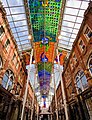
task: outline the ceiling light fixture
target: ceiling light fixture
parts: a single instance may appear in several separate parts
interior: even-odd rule
[[[61,39],[63,37],[60,35],[59,34],[58,39]]]
[[[32,35],[30,35],[29,34],[28,39],[32,39]]]

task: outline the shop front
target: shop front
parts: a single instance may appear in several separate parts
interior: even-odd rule
[[[12,94],[11,94],[7,91],[0,85],[0,120],[5,120],[7,119],[5,118],[10,119],[10,117],[12,106],[13,99],[12,98]]]

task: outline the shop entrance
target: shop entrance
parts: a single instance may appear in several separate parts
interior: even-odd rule
[[[49,115],[46,114],[42,115],[42,116],[41,120],[48,120],[48,116]]]

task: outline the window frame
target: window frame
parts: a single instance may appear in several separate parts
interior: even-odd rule
[[[12,61],[16,68],[17,60],[17,56],[15,52],[14,53],[12,59]]]
[[[12,59],[13,62],[16,57],[16,54],[14,52]]]
[[[14,78],[14,73],[10,70],[9,69],[7,70],[6,71],[3,77],[2,81],[2,85],[6,90],[10,91],[13,86]],[[5,79],[5,77],[6,77],[6,78]]]
[[[1,24],[0,26],[1,30],[2,34],[1,32],[0,38],[2,38],[3,34],[4,36],[5,31],[3,26]],[[2,32],[2,31],[3,31],[4,32]]]
[[[89,36],[85,33],[87,28],[89,29],[89,32],[92,32],[91,28],[87,25],[89,24],[86,24],[83,31],[83,34],[88,41],[90,40],[92,36],[91,37],[87,37]]]
[[[75,78],[75,83],[77,91],[80,93],[80,90],[82,92],[86,89],[88,88],[88,84],[86,75],[85,75],[84,71],[80,70],[79,70],[76,75]],[[84,85],[83,80],[82,78],[85,77],[86,79],[87,84]],[[80,87],[78,87],[78,83],[79,83]],[[76,78],[77,78],[77,79],[76,80]],[[87,87],[84,87],[85,86]]]
[[[74,51],[72,56],[73,62],[75,67],[78,61],[77,57]]]
[[[80,48],[81,54],[84,50],[85,52],[86,46],[83,40],[80,38],[78,42],[79,50]],[[83,44],[81,48],[80,42],[84,43]],[[83,50],[83,46],[85,46],[84,48]]]
[[[10,41],[11,40],[7,39],[4,46],[5,46],[5,49],[8,50],[10,46]]]
[[[88,69],[92,77],[92,71],[91,73],[90,68],[92,68],[92,67],[89,66],[89,63],[92,59],[92,53],[91,53],[88,59],[88,64],[87,62]]]
[[[19,65],[19,61],[17,59],[16,65],[16,69],[18,69]]]
[[[2,69],[3,65],[3,61],[1,55],[0,57],[0,69]]]

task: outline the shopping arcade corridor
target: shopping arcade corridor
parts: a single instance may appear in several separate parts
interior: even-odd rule
[[[47,65],[45,63],[47,62],[48,64],[48,61],[52,62],[53,60],[54,59],[50,58],[53,54],[52,52],[53,52],[57,45],[57,42],[54,49],[53,47],[53,43],[49,42],[50,44],[48,48],[48,40],[52,39],[49,37],[48,38],[48,33],[46,38],[43,37],[43,36],[45,33],[44,34],[42,30],[41,35],[42,35],[41,37],[42,41],[45,41],[46,39],[47,44],[46,42],[46,46],[45,47],[45,43],[37,43],[37,41],[33,41],[36,42],[35,45],[33,44],[35,43],[31,43],[32,46],[33,45],[34,45],[33,49],[34,48],[39,47],[38,46],[38,45],[40,46],[39,49],[37,48],[37,52],[36,49],[34,49],[35,51],[35,53],[37,57],[36,57],[35,61],[32,62],[36,63],[34,62],[39,63],[37,67],[41,70],[45,69],[47,70],[48,66],[47,68],[43,67]],[[45,98],[48,94],[48,90],[50,89],[49,87],[50,83],[49,80],[51,75],[48,73],[47,72],[47,71],[40,71],[38,74],[41,80],[42,78],[44,81],[44,78],[42,77],[47,76],[48,80],[47,79],[47,83],[45,83],[45,80],[42,84],[40,81],[40,86],[41,87],[37,86],[40,90],[41,91],[41,95],[44,97],[45,95]],[[43,54],[45,53],[43,53],[45,49],[47,53],[49,48],[49,47],[52,48],[49,52],[50,53],[49,60],[47,56],[48,54],[48,53],[45,55]],[[21,51],[22,50],[19,50],[20,54],[23,53],[25,56],[25,50]],[[39,62],[40,59],[43,63],[44,64],[40,64]],[[70,49],[69,51],[66,49],[64,50],[68,52],[67,53],[69,52],[70,54]],[[52,66],[53,65],[49,64],[50,68],[52,68]],[[53,86],[51,90],[54,91],[55,86],[53,89]],[[43,4],[45,8],[47,5],[46,6],[44,2],[44,4]],[[33,26],[34,28],[38,26],[39,25],[35,26],[35,25]],[[24,49],[26,47],[22,46],[24,47],[20,47]],[[41,53],[42,51],[42,53],[39,57],[40,51]],[[8,15],[10,18],[11,13],[10,11],[10,15]],[[48,70],[48,71],[52,72],[52,70]],[[82,3],[82,1],[80,4],[81,7]],[[44,17],[46,14],[47,13],[44,13]],[[27,43],[29,46],[31,44],[28,43]],[[25,44],[23,45],[27,46],[28,49],[28,47],[28,46]],[[20,38],[18,37],[20,36],[16,37],[14,38]],[[26,40],[22,40],[23,41],[27,42],[26,41]],[[41,51],[40,50],[40,49],[44,49]],[[30,51],[27,51],[28,55],[29,54],[28,52]],[[40,77],[40,72],[41,72],[41,76]],[[15,15],[17,14],[19,13],[15,13]],[[57,29],[58,28],[56,28],[55,33]],[[39,39],[41,38],[37,38],[37,40]],[[21,40],[19,41],[17,42],[21,42]],[[39,61],[38,59],[37,58],[39,58],[40,57]],[[52,42],[54,39],[53,37]],[[53,26],[54,25],[50,26],[53,27]],[[48,30],[47,27],[46,30]],[[63,48],[60,46],[59,46],[59,47]],[[39,67],[42,66],[42,68]],[[35,20],[34,18],[34,20],[33,23]],[[12,22],[11,20],[10,23]],[[35,32],[34,30],[33,33]],[[39,55],[38,53],[39,50]],[[52,96],[54,95],[49,95]],[[53,98],[48,98],[51,99]],[[9,5],[8,3],[7,5]],[[8,8],[7,6],[6,8]],[[47,12],[46,10],[45,12]],[[32,35],[31,37],[33,37]],[[37,94],[39,94],[38,92]],[[38,22],[39,24],[39,21]],[[56,24],[57,26],[57,23]],[[17,33],[18,35],[18,32]],[[30,47],[30,46],[29,47],[29,49]],[[57,65],[56,66],[57,68]],[[43,101],[42,102],[43,104]]]

